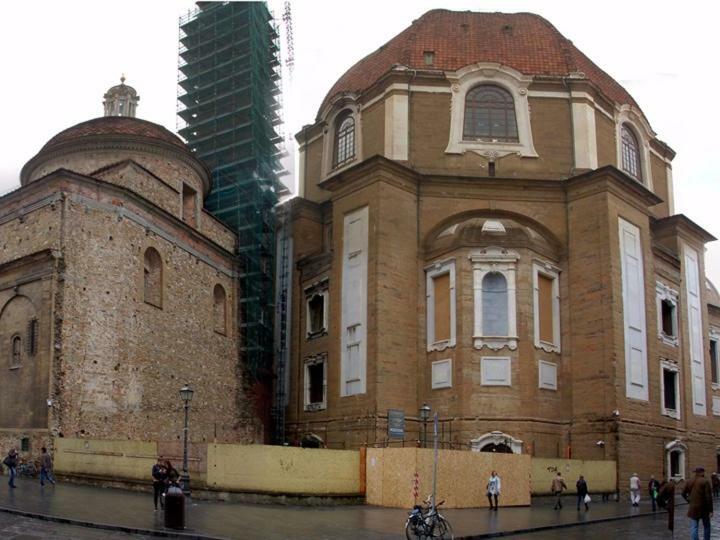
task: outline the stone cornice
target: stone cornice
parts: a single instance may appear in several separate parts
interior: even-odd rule
[[[337,191],[358,179],[365,179],[372,177],[384,176],[386,178],[390,177],[396,180],[403,180],[417,187],[419,176],[417,172],[395,161],[386,158],[380,155],[375,155],[364,160],[359,163],[330,176],[325,180],[319,183],[318,187],[332,192]],[[390,173],[389,177],[383,173]]]
[[[133,152],[146,153],[177,159],[195,171],[201,179],[203,184],[203,194],[207,195],[211,186],[210,180],[211,174],[210,169],[189,150],[156,138],[146,137],[135,135],[123,135],[110,134],[106,135],[94,135],[54,145],[46,149],[42,149],[24,165],[21,171],[21,185],[26,185],[30,180],[34,171],[47,161],[71,154],[109,150],[121,150]]]
[[[671,234],[688,238],[692,241],[699,241],[703,244],[709,242],[717,240],[717,238],[688,218],[683,214],[677,214],[667,217],[653,220],[651,226],[653,233],[658,235]]]
[[[0,208],[12,198],[19,198],[40,192],[69,191],[65,189],[53,189],[53,184],[68,180],[71,185],[76,184],[95,187],[97,189],[129,201],[151,214],[156,216],[164,221],[169,225],[182,230],[186,234],[194,240],[208,247],[225,259],[235,259],[235,254],[229,251],[198,230],[191,227],[169,212],[155,205],[140,195],[128,189],[97,178],[86,176],[76,172],[63,169],[59,169],[26,185],[0,199]],[[117,206],[118,210],[123,206]],[[219,222],[227,230],[226,226]]]
[[[609,192],[629,203],[649,215],[649,208],[664,201],[647,188],[612,165],[608,165],[603,167],[577,175],[562,182],[567,192],[569,201],[593,195],[602,192]]]

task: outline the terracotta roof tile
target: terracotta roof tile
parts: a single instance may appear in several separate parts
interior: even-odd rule
[[[574,72],[581,72],[612,100],[637,107],[636,102],[624,88],[583,54],[550,23],[540,16],[529,13],[506,14],[502,13],[456,12],[440,9],[427,12],[406,29],[377,50],[353,65],[333,86],[325,97],[321,109],[336,95],[345,92],[362,92],[370,87],[398,63],[413,69],[433,69],[453,71],[478,62],[495,62],[511,67],[524,74],[534,76],[566,76]],[[431,67],[424,64],[424,51],[434,51],[434,62]]]
[[[77,124],[57,134],[44,145],[43,150],[69,142],[91,136],[104,135],[131,135],[157,139],[178,146],[190,152],[184,142],[177,136],[162,126],[145,120],[129,117],[109,116],[97,118]]]

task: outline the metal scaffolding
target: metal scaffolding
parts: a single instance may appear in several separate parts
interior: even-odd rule
[[[187,140],[189,147],[212,169],[212,187],[204,206],[237,233],[239,241],[239,316],[241,359],[253,387],[258,411],[269,429],[273,371],[274,345],[273,341],[274,299],[273,275],[275,270],[275,205],[286,188],[280,183],[282,139],[278,132],[280,124],[280,66],[278,32],[265,2],[198,2],[198,8],[180,19],[178,98],[179,133]]]

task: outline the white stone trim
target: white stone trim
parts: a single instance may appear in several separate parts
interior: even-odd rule
[[[432,362],[431,367],[431,386],[434,391],[434,389],[451,388],[452,386],[452,359],[446,359]]]
[[[575,167],[579,169],[595,169],[598,167],[597,146],[597,137],[595,115],[595,109],[591,104],[584,101],[572,102],[572,119],[573,123]]]
[[[549,362],[543,360],[539,360],[538,365],[538,387],[541,389],[556,391],[558,387],[557,380],[557,363]]]
[[[699,257],[697,252],[687,244],[683,242],[683,264],[685,287],[687,318],[687,330],[689,349],[693,414],[700,416],[707,416],[706,398],[705,370],[704,366],[705,350],[703,336],[703,323],[701,299],[700,292]]]
[[[685,479],[686,458],[687,446],[678,439],[677,439],[665,445],[666,457],[666,475],[669,479],[671,475],[671,464],[670,455],[673,451],[677,451],[680,455],[679,464],[680,474],[672,476],[675,481]]]
[[[426,274],[426,331],[427,351],[442,350],[455,347],[456,343],[456,287],[455,258],[439,261],[425,268]],[[447,340],[435,341],[435,321],[434,317],[435,299],[434,283],[433,278],[449,273],[450,299],[450,338]]]
[[[668,163],[666,166],[666,171],[667,193],[668,193],[666,201],[668,205],[668,215],[675,215],[675,206],[674,187],[672,169],[671,165]]]
[[[649,401],[648,380],[646,310],[643,255],[640,228],[619,217],[619,241],[621,265],[623,309],[624,339],[625,343],[625,364],[626,394],[628,398]]]
[[[469,151],[477,153],[492,161],[500,157],[513,154],[525,157],[538,157],[533,144],[528,97],[528,87],[533,79],[511,68],[495,63],[478,63],[463,68],[455,72],[446,72],[446,76],[451,85],[451,120],[449,141],[445,153],[452,154],[463,154]],[[483,141],[463,141],[463,126],[466,96],[468,91],[481,84],[491,84],[501,87],[510,93],[514,100],[519,142]]]
[[[408,135],[409,129],[408,125],[409,103],[408,94],[391,94],[385,101],[384,108],[385,112],[384,139],[385,144],[384,149],[384,154],[388,159],[405,161],[408,160]]]
[[[534,346],[547,352],[561,352],[560,305],[559,271],[551,265],[546,263],[533,262],[532,270],[533,296],[534,307],[533,311],[534,317]],[[540,340],[539,307],[539,275],[542,275],[553,280],[552,295],[553,335],[553,343],[548,343]]]
[[[471,440],[471,450],[475,452],[480,452],[485,445],[492,444],[496,445],[503,444],[507,445],[512,450],[514,454],[522,454],[522,447],[523,441],[515,438],[501,431],[492,431]]]
[[[679,381],[680,377],[680,373],[679,366],[675,363],[665,360],[661,360],[660,364],[661,368],[660,373],[660,396],[661,414],[679,420],[681,416],[680,389],[680,385]],[[665,408],[665,396],[664,371],[671,371],[676,373],[675,384],[676,410]]]
[[[518,338],[517,333],[516,283],[517,263],[519,256],[518,252],[497,247],[488,247],[470,254],[469,258],[472,264],[473,272],[474,307],[474,320],[473,343],[476,349],[488,348],[492,350],[499,350],[506,347],[512,350],[516,350]],[[482,303],[482,282],[486,274],[491,272],[498,272],[504,275],[507,283],[508,299],[508,336],[483,336]]]
[[[642,181],[639,182],[646,186],[649,190],[653,191],[653,183],[650,153],[650,141],[656,136],[645,119],[637,110],[628,105],[623,105],[616,109],[616,152],[618,169],[622,170],[622,137],[621,132],[623,125],[627,125],[632,131],[637,139],[638,145]]]
[[[499,357],[494,356],[490,357],[481,357],[481,384],[484,386],[512,386],[512,363],[510,357]],[[503,369],[503,373],[499,372]]]
[[[323,410],[327,408],[327,353],[322,353],[314,356],[307,357],[304,362],[304,411],[312,411]],[[310,386],[309,367],[321,363],[323,366],[323,397],[321,402],[310,402]]]
[[[658,332],[658,339],[664,343],[671,346],[678,346],[679,341],[678,308],[678,303],[679,293],[664,283],[656,280],[656,304]],[[663,332],[662,315],[662,301],[667,301],[673,305],[673,318],[672,322],[673,330],[673,335],[667,335]]]
[[[369,229],[369,208],[365,206],[345,215],[343,223],[342,286],[341,291],[341,336],[340,397],[366,393],[367,354],[367,288]],[[358,366],[351,365],[350,347],[357,347]],[[352,224],[358,232],[358,238],[352,240],[349,233]],[[357,374],[352,369],[356,368]]]

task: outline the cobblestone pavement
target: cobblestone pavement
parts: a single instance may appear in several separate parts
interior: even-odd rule
[[[668,540],[674,537],[667,528],[667,514],[659,513],[655,515],[612,522],[596,524],[518,535],[506,537],[515,540],[582,540],[609,540],[622,539],[645,540]],[[690,539],[689,521],[685,514],[687,508],[679,507],[675,517],[674,539]],[[715,514],[712,519],[712,539],[720,540],[720,514]]]
[[[95,529],[35,519],[0,512],[0,537],[4,540],[43,540],[47,539],[60,540],[127,540],[131,539],[138,540],[151,540],[149,536],[135,535],[113,531]]]

